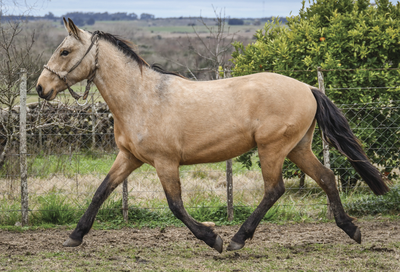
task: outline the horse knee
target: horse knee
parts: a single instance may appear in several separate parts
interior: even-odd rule
[[[279,199],[285,192],[285,188],[283,180],[282,181],[276,184],[272,187],[266,187],[265,189],[264,198],[271,199],[272,199],[275,201]]]

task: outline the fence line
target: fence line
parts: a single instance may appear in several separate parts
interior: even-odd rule
[[[92,93],[91,104],[81,108],[73,107],[66,107],[38,102],[38,105],[23,106],[24,99],[21,95],[19,138],[14,145],[16,150],[17,144],[21,145],[20,153],[8,154],[8,168],[10,172],[0,172],[0,181],[6,183],[6,179],[21,178],[21,209],[0,210],[0,212],[19,211],[22,215],[22,225],[28,224],[28,212],[41,211],[46,210],[34,208],[34,204],[28,203],[28,178],[39,178],[47,173],[31,171],[37,160],[43,160],[45,164],[52,159],[46,156],[56,156],[59,161],[54,174],[47,176],[52,179],[65,176],[68,184],[59,183],[56,194],[65,195],[67,191],[66,186],[76,185],[75,195],[88,195],[95,191],[92,187],[84,188],[85,193],[79,192],[81,186],[86,186],[83,180],[96,180],[92,177],[85,177],[99,172],[87,171],[88,162],[81,159],[87,156],[104,156],[115,157],[115,146],[113,134],[113,120],[107,108],[95,101]],[[372,129],[381,133],[381,142],[369,138],[366,149],[370,156],[378,155],[382,157],[381,170],[386,175],[396,174],[400,161],[392,161],[394,157],[390,152],[398,152],[400,145],[399,130],[400,119],[392,119],[393,115],[382,111],[398,112],[400,108],[400,100],[393,100],[389,106],[380,102],[371,102],[360,104],[344,104],[339,106],[350,121],[354,123],[353,131],[367,133]],[[227,193],[227,209],[228,219],[232,221],[234,208],[244,205],[235,205],[234,199],[238,192],[259,192],[261,187],[248,181],[245,186],[240,187],[238,181],[248,180],[250,175],[258,175],[259,171],[250,171],[243,173],[232,169],[232,162],[226,162],[225,174],[220,169],[212,170],[182,170],[181,175],[193,177],[193,188],[183,188],[183,193],[190,194],[198,192]],[[350,181],[355,177],[350,173],[352,169],[346,164],[346,160],[334,153],[329,154],[329,149],[323,140],[316,137],[315,153],[324,159],[325,166],[332,167],[338,177],[345,176]],[[129,206],[129,193],[138,195],[163,194],[163,190],[133,188],[128,191],[128,180],[124,180],[122,187],[122,208],[124,220],[128,220],[128,211],[133,210]],[[305,177],[298,169],[285,162],[283,170],[286,180],[292,184],[296,182],[290,180]],[[218,184],[222,182],[221,176],[225,175],[224,184],[207,190],[197,184],[196,179],[201,179],[203,174],[210,179],[215,179]],[[155,171],[136,172],[134,179],[139,185],[142,181],[157,179]],[[328,88],[332,90],[358,89],[363,90],[400,88],[398,85],[388,87]],[[24,109],[28,109],[27,132],[25,142],[29,147],[24,150],[24,120],[23,115]],[[323,72],[332,70],[316,69],[308,72],[316,72],[320,81],[319,86],[324,89]],[[300,187],[288,187],[287,190],[322,190],[318,187],[308,185],[304,188]],[[396,69],[342,69],[334,71],[378,70],[400,70]],[[376,120],[375,112],[381,112],[382,116],[391,117],[384,120]],[[317,203],[304,204],[304,206],[327,206],[329,211],[329,201],[327,204]],[[7,196],[6,189],[3,193],[1,187],[6,185],[0,183],[0,195]],[[46,194],[46,190],[36,193],[30,192],[31,196]],[[22,73],[21,91],[26,82]],[[20,166],[16,167],[14,161],[20,158]],[[385,150],[379,145],[382,141],[387,145]],[[55,153],[50,145],[58,146]],[[254,206],[250,201],[245,207]],[[189,205],[187,208],[194,209],[198,207]],[[76,167],[69,171],[68,165]],[[30,191],[32,186],[38,186],[30,182]],[[3,114],[0,108],[0,119]],[[14,184],[9,180],[12,189]],[[157,209],[160,207],[152,207],[149,209]],[[364,115],[358,115],[361,110]],[[360,189],[366,187],[357,185]],[[295,206],[303,206],[301,203]],[[284,206],[287,204],[278,204]]]

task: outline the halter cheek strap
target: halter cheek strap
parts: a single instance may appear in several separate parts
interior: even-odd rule
[[[100,31],[95,31],[92,36],[90,45],[81,59],[63,76],[58,72],[52,69],[47,65],[44,65],[44,68],[58,76],[59,78],[60,79],[64,81],[71,95],[76,101],[78,105],[82,106],[86,105],[88,101],[87,98],[90,90],[90,86],[94,79],[96,71],[98,68],[98,58],[99,48],[98,43]],[[83,96],[81,96],[72,90],[68,83],[67,79],[67,75],[77,68],[90,51],[92,49],[93,45],[96,45],[95,60],[95,64],[93,69],[89,76],[88,75],[87,84]],[[77,101],[82,97],[83,100],[86,100],[85,103],[81,104]]]

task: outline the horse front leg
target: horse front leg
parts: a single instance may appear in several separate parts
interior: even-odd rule
[[[188,214],[184,207],[181,195],[181,187],[179,175],[179,164],[175,164],[168,161],[155,162],[155,164],[157,173],[162,184],[168,203],[170,209],[175,216],[183,222],[198,239],[202,240],[209,246],[221,253],[223,249],[223,242],[220,236],[215,233],[210,227],[195,220]]]
[[[137,159],[131,154],[127,152],[120,151],[108,174],[97,190],[94,195],[91,203],[86,211],[82,217],[79,221],[77,226],[63,245],[65,247],[75,247],[81,244],[85,235],[89,232],[93,224],[95,218],[98,212],[100,207],[103,203],[108,197],[114,189],[128,177],[131,172],[141,166],[143,163]]]

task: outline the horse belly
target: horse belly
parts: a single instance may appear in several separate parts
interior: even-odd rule
[[[240,155],[248,151],[257,145],[254,138],[250,132],[238,131],[229,135],[220,135],[218,138],[217,134],[205,134],[200,137],[196,137],[188,140],[186,144],[182,148],[180,165],[184,165],[202,163],[208,163],[224,161]]]

